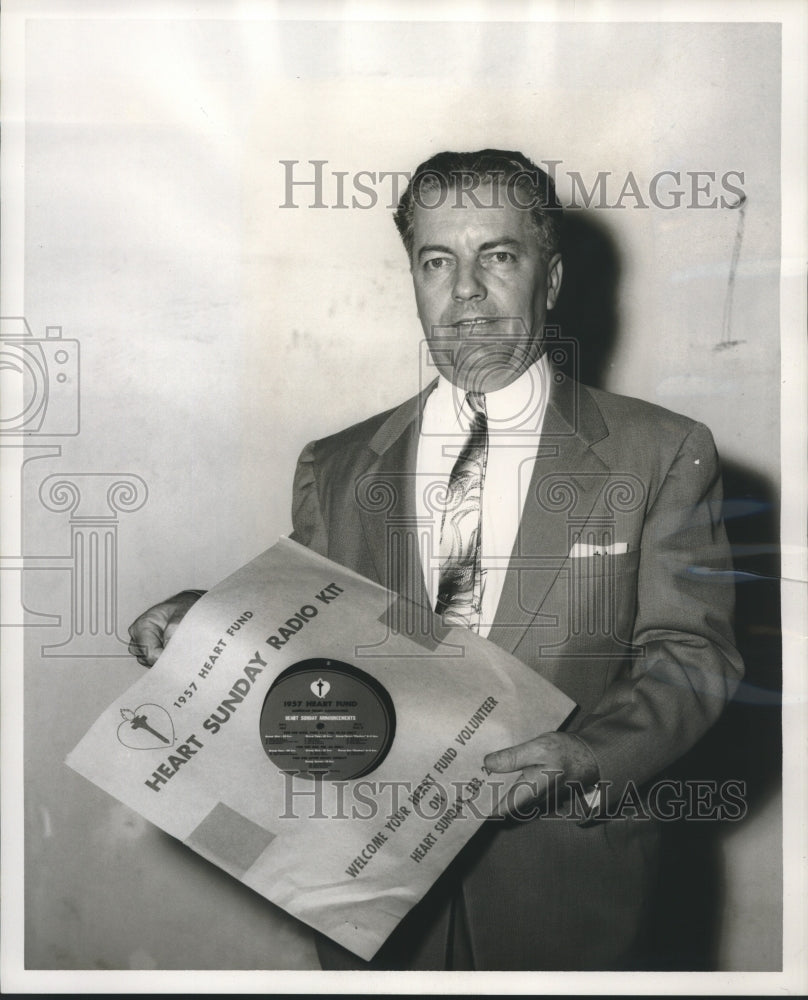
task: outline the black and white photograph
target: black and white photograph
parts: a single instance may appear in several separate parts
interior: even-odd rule
[[[796,3],[307,3],[12,0],[2,14],[2,573],[3,906],[0,987],[7,993],[804,993],[808,987],[805,926],[806,746],[806,7]]]

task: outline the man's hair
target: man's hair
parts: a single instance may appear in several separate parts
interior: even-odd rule
[[[492,182],[497,186],[497,201],[480,199],[481,204],[502,203],[506,199],[517,208],[528,211],[539,243],[548,258],[559,250],[563,210],[557,198],[552,178],[521,152],[492,149],[485,149],[474,152],[443,152],[436,154],[418,166],[400,199],[393,219],[411,260],[413,249],[414,211],[416,204],[426,209],[443,203],[448,193],[453,189],[475,192],[480,185]]]

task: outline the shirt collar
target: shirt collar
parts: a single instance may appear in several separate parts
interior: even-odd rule
[[[510,384],[501,389],[485,394],[489,434],[520,432],[539,434],[548,396],[551,379],[551,370],[546,355],[542,357]],[[424,420],[431,433],[461,431],[466,434],[470,426],[472,417],[463,391],[440,374],[436,386],[426,402]]]

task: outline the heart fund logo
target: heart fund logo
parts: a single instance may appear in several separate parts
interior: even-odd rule
[[[175,737],[173,722],[168,712],[159,705],[147,703],[137,707],[134,711],[128,708],[121,708],[120,713],[123,720],[118,727],[117,734],[118,740],[126,747],[137,750],[163,749],[174,745]]]
[[[310,690],[319,698],[325,698],[331,688],[331,686],[329,682],[320,678],[310,685]]]

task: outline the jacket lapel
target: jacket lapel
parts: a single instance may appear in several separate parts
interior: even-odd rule
[[[568,560],[568,556],[607,481],[609,469],[591,449],[591,445],[609,434],[599,410],[586,390],[565,376],[561,382],[554,383],[543,426],[541,441],[503,589],[489,639],[512,653],[527,629],[536,620],[544,601],[558,574]]]
[[[394,410],[369,443],[369,461],[364,474],[357,481],[360,519],[379,583],[419,604],[429,606],[420,552],[415,496],[418,444],[423,405],[437,382],[433,381],[423,391]]]

